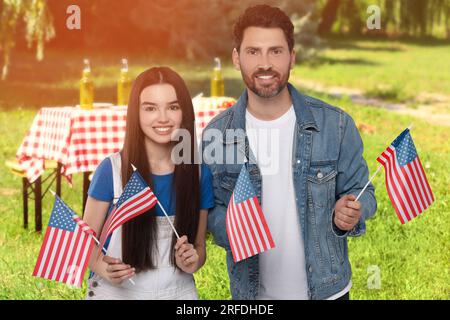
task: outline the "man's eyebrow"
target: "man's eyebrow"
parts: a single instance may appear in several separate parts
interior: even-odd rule
[[[243,49],[245,50],[249,50],[250,49],[257,50],[261,50],[261,48],[260,47],[256,47],[248,46]]]
[[[284,49],[284,47],[282,46],[273,46],[269,48],[269,50],[282,49]]]
[[[262,49],[263,48],[259,47],[248,46],[244,48],[244,50],[248,50],[251,49],[261,51]],[[284,46],[280,45],[276,46],[269,47],[269,50],[282,49],[284,49]]]

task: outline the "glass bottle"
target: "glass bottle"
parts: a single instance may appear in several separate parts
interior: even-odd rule
[[[128,62],[126,58],[122,59],[122,66],[119,77],[117,87],[117,105],[121,106],[122,105],[128,105],[129,93],[130,95],[131,87],[131,80],[129,75]]]
[[[80,81],[80,105],[81,109],[89,110],[93,109],[94,97],[94,89],[92,77],[91,72],[90,63],[88,59],[84,59],[84,66],[82,74],[82,77]]]

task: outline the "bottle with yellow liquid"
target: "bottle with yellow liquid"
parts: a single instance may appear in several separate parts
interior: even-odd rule
[[[221,67],[221,63],[220,59],[217,57],[214,59],[215,63],[215,67],[214,67],[211,79],[211,96],[214,97],[224,96],[224,80],[222,71]]]
[[[122,66],[119,79],[118,78],[117,91],[117,103],[119,106],[124,105],[128,105],[129,93],[130,95],[131,87],[131,80],[129,74],[128,67],[128,63],[127,59],[122,59]]]
[[[89,60],[84,58],[84,67],[81,80],[80,81],[80,105],[81,109],[89,110],[93,109],[94,97],[94,89]]]

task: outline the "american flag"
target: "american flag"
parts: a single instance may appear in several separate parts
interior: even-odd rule
[[[127,183],[112,212],[106,221],[101,235],[100,244],[101,249],[109,235],[113,233],[116,229],[129,220],[151,209],[156,205],[158,200],[146,182],[138,172],[135,170]]]
[[[93,243],[94,232],[57,196],[55,196],[55,201],[44,239],[33,274],[34,276],[69,284],[77,287],[81,287],[83,279],[94,242]],[[80,220],[75,222],[74,216]]]
[[[385,169],[386,187],[387,191],[398,217],[403,225],[404,224],[417,216],[429,207],[434,201],[434,197],[408,128],[406,128],[376,160],[383,165]]]
[[[271,234],[265,219],[257,197],[255,193],[246,168],[244,163],[242,168],[228,206],[226,217],[226,229],[232,252],[234,261],[237,262],[262,252],[266,251],[275,247]]]

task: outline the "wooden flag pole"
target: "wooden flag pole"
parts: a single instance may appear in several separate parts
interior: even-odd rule
[[[381,169],[382,165],[380,164],[377,169],[375,173],[372,176],[358,195],[356,199],[353,201],[358,201],[361,196],[368,186],[369,184],[374,178],[380,169]],[[413,127],[413,123],[411,123],[408,127],[408,128],[410,131]]]
[[[97,244],[98,247],[100,247],[100,243],[98,239],[92,234],[93,239]],[[101,249],[104,254],[105,254],[106,256],[107,252],[104,246]],[[135,284],[135,283],[131,278],[129,279],[128,279],[134,286]],[[56,197],[56,193],[51,190],[49,191],[53,194],[52,195]]]

